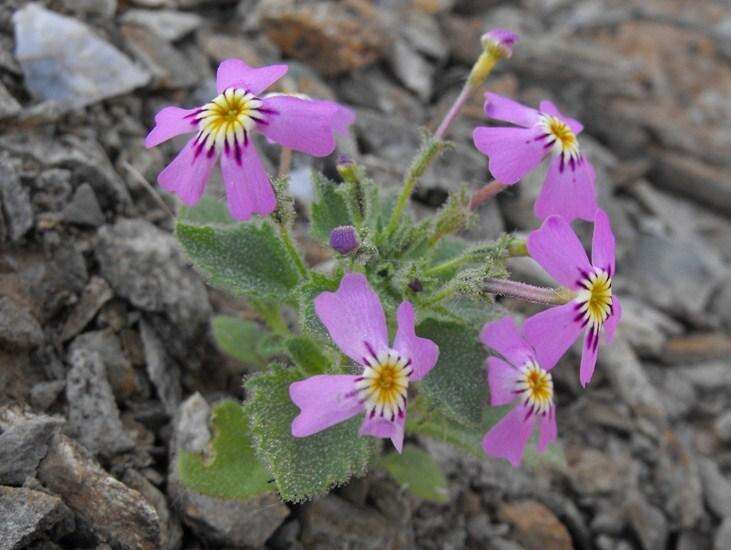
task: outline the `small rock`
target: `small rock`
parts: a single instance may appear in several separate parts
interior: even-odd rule
[[[389,62],[396,76],[404,85],[408,89],[417,94],[422,101],[427,102],[430,98],[432,94],[432,85],[434,73],[434,67],[430,64],[407,43],[402,40],[398,40],[394,45],[391,53],[388,57]]]
[[[66,534],[74,530],[74,520],[71,512],[59,498],[45,493],[25,488],[0,487],[0,537],[0,547],[4,550],[12,550],[25,548],[38,539],[42,538],[47,531],[54,529],[57,536]]]
[[[66,383],[66,397],[69,404],[68,419],[69,423],[68,428],[69,434],[76,438],[92,453],[110,457],[133,448],[135,443],[124,430],[105,367],[100,354],[83,349],[73,349],[69,355],[69,362],[72,366],[68,373]]]
[[[157,10],[135,9],[129,9],[124,13],[120,19],[122,23],[141,26],[145,27],[154,34],[169,42],[175,41],[183,37],[199,27],[202,21],[201,17],[193,13],[189,13],[165,9]]]
[[[301,541],[306,548],[350,547],[364,549],[392,549],[405,547],[401,538],[404,534],[397,525],[371,508],[360,507],[332,494],[305,505],[301,511],[302,533]]]
[[[54,404],[65,387],[65,381],[61,380],[53,380],[55,381],[43,382],[34,385],[31,389],[30,402],[34,409],[42,411],[46,411]]]
[[[188,267],[174,237],[143,220],[122,220],[113,225],[100,228],[95,252],[103,275],[119,295],[127,299],[135,306],[143,310],[153,312],[165,312],[180,332],[180,338],[184,341],[198,334],[208,321],[211,310],[205,286],[198,275]]]
[[[47,10],[37,3],[31,3],[13,14],[16,42],[16,56],[24,72],[26,85],[33,95],[40,99],[51,99],[70,107],[80,108],[108,97],[124,94],[149,82],[149,75],[134,64],[114,46],[96,36],[86,25],[72,18]]]
[[[723,325],[728,331],[731,331],[731,276],[726,276],[720,286],[720,287],[711,304],[711,310],[720,318]]]
[[[666,519],[662,512],[647,502],[645,498],[639,493],[635,492],[627,497],[624,507],[629,523],[633,530],[637,535],[644,550],[653,550],[666,548],[667,541],[669,534],[668,524]]]
[[[706,504],[715,515],[721,518],[731,518],[731,481],[722,474],[717,464],[709,459],[701,459],[699,462],[700,473],[703,486]]]
[[[2,83],[0,83],[0,119],[8,118],[18,114],[21,110],[21,106],[15,98],[10,94]]]
[[[208,424],[211,412],[211,408],[201,394],[196,392],[182,403],[175,420],[175,443],[170,447],[173,452],[184,450],[191,453],[201,453],[207,450],[211,437],[211,433]]]
[[[113,293],[108,283],[100,277],[93,276],[85,288],[79,301],[74,308],[64,324],[61,335],[61,341],[64,342],[75,336],[84,329],[89,322],[93,319],[102,307],[105,304],[113,297]]]
[[[83,183],[77,189],[72,199],[64,209],[62,213],[63,217],[66,222],[95,227],[102,225],[105,221],[105,217],[98,202],[95,194],[91,186],[87,183]]]
[[[107,378],[117,401],[124,401],[139,392],[139,386],[135,370],[123,351],[120,339],[112,330],[106,329],[98,331],[88,332],[80,335],[73,340],[69,349],[71,353],[78,350],[93,354],[98,354],[104,365]]]
[[[62,419],[24,412],[16,408],[6,407],[0,410],[0,484],[19,486],[25,483],[27,478],[34,477],[39,463],[46,455],[50,439],[63,423]]]
[[[182,396],[182,390],[180,382],[180,372],[178,367],[168,355],[163,344],[158,337],[154,330],[144,319],[140,324],[140,330],[144,351],[146,366],[148,375],[156,389],[159,397],[168,413],[172,416],[178,409]]]
[[[445,59],[449,54],[447,42],[443,35],[436,18],[426,13],[409,10],[406,14],[406,19],[400,27],[401,34],[417,51],[431,58],[439,60]]]
[[[726,518],[721,524],[716,533],[714,541],[714,550],[728,550],[731,546],[731,518]]]
[[[61,434],[55,434],[47,455],[40,465],[38,471],[38,479],[49,489],[62,498],[66,505],[74,511],[79,521],[102,542],[109,543],[112,547],[128,550],[153,550],[159,548],[160,534],[159,518],[153,506],[149,504],[141,494],[120,482],[106,472],[74,441]]]
[[[389,40],[376,7],[363,2],[353,2],[349,5],[324,1],[301,3],[290,0],[271,0],[260,4],[259,15],[261,25],[269,38],[287,55],[307,62],[324,74],[330,76],[345,73],[377,61],[384,53]]]
[[[726,443],[731,442],[731,411],[726,411],[715,420],[714,425],[714,430],[718,438],[722,441]]]
[[[704,515],[703,498],[703,489],[699,469],[699,464],[693,449],[683,438],[678,436],[673,432],[667,431],[663,439],[658,456],[658,462],[654,469],[655,477],[655,484],[662,499],[664,510],[668,513],[672,523],[686,529],[693,528],[701,519]]]
[[[43,171],[34,183],[34,190],[32,200],[34,207],[41,211],[48,212],[61,212],[68,202],[72,192],[71,178],[72,174],[70,170],[58,168]]]
[[[4,296],[0,296],[0,345],[6,346],[10,349],[25,350],[37,348],[44,342],[44,334],[40,325],[27,309],[23,309],[15,301],[8,297]]]
[[[500,505],[498,515],[500,519],[513,525],[515,530],[515,537],[520,544],[524,546],[526,550],[569,550],[573,548],[572,540],[566,528],[553,513],[550,509],[538,502],[529,500],[524,500]]]
[[[122,34],[130,51],[143,62],[153,76],[153,84],[159,88],[183,88],[193,86],[197,80],[197,75],[192,71],[186,58],[173,46],[163,38],[146,28],[135,25],[122,25]]]
[[[177,515],[171,513],[165,495],[136,470],[128,469],[125,473],[123,481],[127,486],[137,491],[144,496],[147,500],[156,509],[160,522],[160,544],[162,549],[171,550],[175,550],[181,547],[183,532]]]
[[[724,359],[731,356],[731,337],[721,333],[702,333],[675,337],[667,341],[662,351],[662,359],[665,363],[672,364],[678,364],[699,362],[717,359]]]
[[[607,494],[621,490],[628,465],[624,461],[611,457],[595,449],[587,449],[580,452],[578,460],[573,464],[570,460],[569,477],[575,490],[584,495]]]
[[[659,356],[669,336],[678,336],[685,331],[682,325],[650,305],[629,296],[622,296],[622,321],[623,333],[631,347],[642,356],[652,355]]]
[[[6,155],[0,155],[0,200],[7,233],[11,241],[16,241],[23,237],[34,224],[34,219],[32,207],[27,189],[21,185],[18,174]]]

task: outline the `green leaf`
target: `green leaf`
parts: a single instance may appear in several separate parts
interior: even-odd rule
[[[381,461],[381,465],[386,469],[396,482],[419,498],[440,503],[447,502],[448,498],[447,480],[439,467],[427,452],[413,445],[405,445],[402,454],[390,453],[384,456]]]
[[[353,225],[352,220],[343,191],[338,185],[314,170],[312,176],[314,191],[314,201],[312,202],[310,216],[311,225],[310,229],[312,236],[328,244],[331,231],[336,227],[344,225]]]
[[[462,324],[429,318],[419,324],[416,332],[419,336],[433,340],[439,347],[439,359],[436,366],[421,383],[421,390],[451,418],[468,425],[478,425],[482,417],[482,412],[488,400],[485,364],[487,353],[479,341],[477,330]]]
[[[232,357],[246,364],[262,367],[266,365],[266,357],[259,353],[262,341],[271,334],[256,323],[252,321],[221,315],[213,318],[211,324],[214,338],[220,349]]]
[[[302,284],[297,290],[297,296],[299,304],[299,317],[303,332],[318,339],[328,341],[329,335],[316,315],[314,307],[314,300],[316,296],[325,291],[336,291],[339,284],[340,277],[334,278],[317,273],[312,273],[310,280]]]
[[[272,486],[269,482],[271,476],[262,466],[257,459],[252,446],[247,420],[240,404],[233,401],[223,401],[213,406],[212,421],[214,435],[211,445],[211,456],[207,457],[183,451],[178,458],[178,471],[182,482],[189,488],[197,492],[219,498],[244,500],[272,490]]]
[[[432,232],[429,238],[429,245],[433,246],[446,236],[463,230],[469,227],[477,216],[471,209],[470,204],[471,196],[467,188],[464,186],[450,194],[447,201],[441,208],[434,219]]]
[[[230,216],[227,205],[223,202],[211,196],[204,196],[196,206],[192,207],[183,207],[179,216],[179,220],[182,221],[200,225],[215,224],[230,225],[238,223]]]
[[[177,235],[185,250],[196,266],[208,276],[211,284],[225,288],[238,295],[246,295],[257,298],[267,298],[280,301],[287,299],[291,291],[297,284],[299,279],[297,269],[270,223],[245,223],[232,227],[199,226],[178,222],[177,227]]]
[[[306,336],[296,336],[286,340],[286,347],[290,355],[296,364],[309,374],[321,374],[329,371],[332,362],[322,350],[322,346]]]
[[[292,383],[304,377],[298,369],[285,369],[274,364],[269,372],[256,375],[248,380],[245,385],[249,396],[245,404],[258,456],[274,477],[276,486],[284,500],[298,502],[326,493],[334,487],[345,483],[353,476],[363,476],[379,441],[373,438],[357,436],[362,419],[360,415],[311,436],[303,438],[294,438],[291,434],[291,423],[300,410],[291,402],[288,391]]]

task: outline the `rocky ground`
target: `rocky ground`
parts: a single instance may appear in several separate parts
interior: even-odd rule
[[[614,0],[386,0],[308,1],[276,0],[48,0],[40,4],[6,0],[0,6],[0,482],[0,548],[416,548],[726,550],[731,547],[731,105],[731,12],[723,1]],[[533,103],[548,97],[587,126],[582,143],[596,165],[602,205],[611,213],[619,244],[617,287],[626,313],[617,343],[601,352],[598,371],[589,391],[579,391],[575,355],[558,371],[559,425],[568,464],[516,471],[500,461],[474,460],[433,442],[423,441],[450,476],[450,502],[444,506],[419,501],[376,473],[317,501],[291,508],[272,496],[244,504],[226,503],[186,491],[176,480],[171,464],[179,448],[204,448],[210,436],[207,423],[210,405],[225,397],[242,397],[241,378],[247,367],[220,355],[210,340],[208,322],[213,312],[247,313],[245,306],[211,289],[190,269],[171,235],[173,201],[149,184],[180,144],[145,151],[141,143],[156,111],[165,104],[197,105],[213,97],[215,65],[222,59],[237,56],[255,65],[285,59],[291,64],[286,89],[344,101],[359,111],[355,129],[339,150],[365,163],[385,183],[395,184],[419,141],[418,124],[433,128],[458,92],[485,30],[498,25],[517,30],[524,38],[490,83],[493,90]],[[456,148],[425,176],[416,208],[434,208],[456,185],[486,182],[485,159],[470,146],[471,128],[483,118],[478,97],[452,129]],[[482,208],[477,237],[536,227],[531,208],[541,178],[538,174]],[[303,206],[309,199],[309,158],[294,156],[292,186]],[[530,261],[515,261],[514,273],[540,283],[543,276]],[[320,250],[304,242],[314,263],[323,257]],[[332,172],[334,156],[315,165]],[[266,150],[272,167],[278,152]]]

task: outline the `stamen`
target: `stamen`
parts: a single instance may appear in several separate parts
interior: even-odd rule
[[[524,407],[528,409],[525,416],[524,421],[528,420],[531,416],[535,415],[544,416],[549,413],[553,407],[553,384],[551,375],[534,361],[530,359],[520,370],[520,374],[515,383],[515,388],[512,393],[520,395],[521,401]]]
[[[571,171],[575,170],[576,166],[580,161],[579,145],[575,134],[567,124],[558,118],[547,114],[541,114],[539,118],[538,124],[545,133],[545,136],[549,136],[553,139],[545,144],[545,148],[552,147],[556,155],[561,155],[559,169],[562,173],[567,161]]]
[[[362,374],[355,379],[355,389],[370,418],[379,417],[393,421],[397,415],[402,418],[405,413],[409,378],[413,370],[410,358],[401,357],[395,350],[385,349],[377,353],[368,342],[363,342],[371,357],[363,357],[364,370]]]
[[[608,271],[600,268],[595,268],[590,272],[582,271],[582,278],[577,282],[581,289],[577,294],[575,305],[577,314],[573,321],[581,323],[582,327],[589,325],[591,342],[587,341],[587,346],[590,342],[595,349],[598,345],[598,334],[608,318],[614,311],[612,293],[612,281]]]
[[[200,131],[195,143],[202,141],[210,143],[208,156],[212,156],[216,152],[234,156],[236,161],[240,166],[242,158],[242,147],[247,147],[249,142],[248,134],[256,124],[267,124],[266,115],[270,110],[262,108],[263,102],[249,91],[237,88],[228,88],[210,102],[194,112],[185,116],[199,126]]]

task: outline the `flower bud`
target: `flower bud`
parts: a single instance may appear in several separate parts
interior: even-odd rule
[[[356,169],[357,167],[351,158],[346,155],[340,155],[337,160],[336,164],[336,168],[339,174],[345,181],[350,181],[356,178]]]
[[[330,235],[330,246],[342,255],[346,255],[355,250],[360,246],[357,236],[355,228],[349,225],[347,226],[340,226],[333,229]]]
[[[499,58],[510,58],[512,55],[512,46],[518,42],[519,36],[511,31],[503,29],[493,29],[482,35],[481,40],[482,45],[485,51],[492,56]]]

